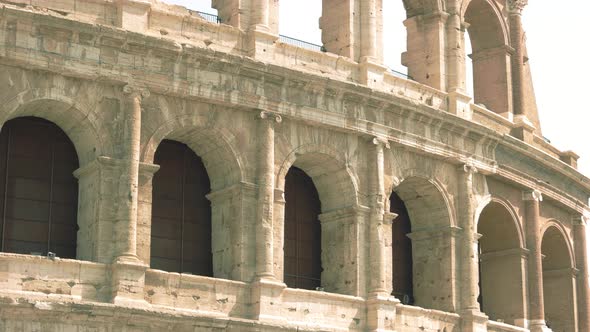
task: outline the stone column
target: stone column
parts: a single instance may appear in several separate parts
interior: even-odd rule
[[[475,167],[468,165],[462,165],[459,170],[459,181],[457,220],[459,227],[462,228],[462,234],[460,242],[459,255],[460,272],[459,277],[462,281],[462,285],[460,289],[460,308],[463,310],[479,310],[479,304],[477,300],[479,293],[477,280],[478,272],[478,254],[477,249],[478,239],[478,235],[476,231],[475,210],[475,200],[473,190],[473,174],[478,171]]]
[[[387,245],[387,231],[391,232],[391,227],[386,227],[384,217],[385,213],[384,162],[384,149],[390,149],[388,141],[380,138],[373,138],[371,143],[373,146],[373,157],[369,168],[370,180],[370,189],[371,207],[368,224],[369,232],[369,260],[368,269],[370,272],[368,276],[367,323],[370,331],[380,331],[393,330],[395,319],[395,306],[401,302],[390,295],[391,287],[386,284],[386,280],[392,280],[386,276],[387,265],[392,263],[387,261],[388,254],[385,252]],[[387,214],[391,217],[391,212]]]
[[[114,226],[114,240],[115,248],[111,274],[111,301],[117,305],[132,306],[136,305],[145,306],[144,293],[145,272],[148,266],[139,260],[137,254],[137,243],[138,199],[141,120],[141,101],[143,97],[149,97],[149,91],[127,85],[123,88],[124,98],[121,111],[123,116],[124,131],[121,138],[122,159],[120,169],[117,216]]]
[[[360,43],[361,47],[360,52],[360,62],[363,62],[369,59],[373,61],[377,61],[377,48],[379,47],[377,37],[377,5],[376,0],[365,0],[360,2],[361,24],[361,38]]]
[[[258,30],[269,31],[269,10],[270,8],[269,4],[269,0],[250,0],[250,23],[251,29]]]
[[[268,278],[275,279],[273,267],[273,218],[274,196],[274,155],[275,123],[281,123],[281,116],[270,112],[263,111],[259,113],[258,135],[259,140],[258,183],[257,221],[255,226],[256,234],[256,278],[261,279]]]
[[[529,327],[532,332],[539,331],[548,331],[545,321],[544,312],[543,279],[542,260],[541,245],[540,222],[540,201],[542,201],[542,195],[540,191],[535,190],[523,193],[523,198],[525,205],[525,217],[526,239],[530,252],[528,263],[529,305],[530,311],[529,322]]]
[[[281,321],[285,318],[280,316],[275,304],[279,302],[279,298],[286,285],[276,279],[274,274],[273,251],[273,213],[275,192],[274,187],[274,152],[275,124],[282,121],[281,116],[272,112],[261,111],[259,115],[258,132],[259,146],[258,173],[258,197],[256,209],[255,233],[256,245],[255,249],[256,253],[255,279],[252,285],[252,318],[265,321]]]
[[[462,331],[466,332],[475,331],[485,331],[485,325],[488,317],[481,313],[479,304],[477,300],[479,294],[478,279],[479,272],[478,261],[478,243],[479,235],[476,231],[475,208],[476,201],[474,196],[473,185],[473,177],[477,170],[473,165],[465,164],[458,169],[458,193],[457,222],[462,231],[462,235],[459,241],[458,256],[459,254],[459,273],[460,287],[459,291],[460,297],[459,305],[462,318]]]
[[[510,27],[511,38],[514,50],[514,55],[511,62],[512,68],[513,105],[513,109],[514,115],[525,114],[524,97],[524,46],[523,48],[524,37],[521,17],[522,11],[527,4],[529,0],[508,0],[509,21]]]
[[[384,184],[384,148],[389,148],[389,143],[385,140],[377,138],[373,138],[372,142],[373,146],[373,156],[372,165],[370,168],[370,186],[371,208],[369,222],[369,241],[370,245],[369,252],[370,256],[369,265],[369,269],[371,272],[369,282],[369,292],[370,296],[387,295],[386,275],[385,246],[386,248],[385,237],[383,231],[384,215],[385,211],[384,206],[385,193]]]
[[[588,221],[588,216],[576,216],[573,218],[574,232],[574,242],[576,261],[576,265],[579,272],[577,276],[577,288],[578,292],[577,296],[578,302],[578,325],[580,331],[590,331],[590,315],[589,278],[588,265],[587,242],[587,233],[586,224]]]
[[[117,220],[115,224],[115,236],[116,246],[114,255],[116,262],[138,261],[136,250],[136,240],[138,200],[139,171],[141,123],[141,98],[149,96],[148,90],[143,90],[126,85],[123,89],[125,97],[122,111],[123,115],[124,131],[121,143],[123,156],[123,164],[121,167],[121,176],[119,186],[119,207]]]

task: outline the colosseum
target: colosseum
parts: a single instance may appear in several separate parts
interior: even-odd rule
[[[296,42],[278,35],[278,0],[212,0],[217,17],[155,0],[0,0],[0,215],[0,332],[366,331],[488,332],[590,332],[589,288],[586,225],[590,218],[590,179],[577,172],[577,154],[558,150],[542,137],[521,19],[527,0],[404,0],[408,47],[401,57],[409,75],[401,78],[383,65],[383,0],[324,0],[320,23],[323,47]],[[466,93],[466,37],[472,44],[474,98]]]

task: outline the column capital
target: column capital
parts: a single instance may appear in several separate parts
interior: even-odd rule
[[[273,112],[265,111],[260,111],[257,117],[258,119],[265,120],[270,120],[271,122],[280,123],[282,122],[282,118],[281,115],[278,114]]]
[[[528,0],[508,0],[508,9],[511,14],[521,14],[524,8],[528,3]]]
[[[384,138],[374,136],[371,141],[373,145],[377,146],[381,146],[387,149],[390,149],[390,145],[388,140]]]
[[[125,84],[127,85],[123,86],[122,90],[124,94],[133,96],[137,96],[141,98],[147,98],[150,96],[150,92],[147,88],[143,88],[132,84]]]
[[[524,191],[523,194],[523,200],[526,201],[536,201],[540,202],[543,201],[543,197],[541,192],[540,191],[535,189],[536,190],[528,191]]]
[[[576,214],[572,216],[572,221],[573,225],[575,225],[586,226],[590,220],[590,211],[585,211],[581,214]]]
[[[458,167],[459,172],[465,172],[463,173],[473,174],[478,173],[478,169],[470,162],[468,162],[463,164]]]

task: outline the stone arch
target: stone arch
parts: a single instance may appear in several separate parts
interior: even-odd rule
[[[550,268],[575,268],[575,257],[571,239],[562,223],[558,220],[552,219],[545,224],[541,231],[542,236],[541,237],[544,242],[548,233],[551,237],[548,241],[553,244],[559,244],[558,248],[559,250],[559,256],[556,257],[555,261],[558,265],[551,265]],[[559,241],[563,239],[563,243]],[[567,264],[563,264],[563,262],[567,262]],[[546,249],[550,249],[548,246]]]
[[[552,330],[557,332],[566,331],[577,331],[576,302],[576,279],[575,260],[570,240],[562,224],[556,220],[551,220],[545,226],[542,231],[541,253],[543,258],[543,287],[545,310],[545,317],[547,324]]]
[[[82,167],[97,157],[106,153],[105,149],[109,144],[99,134],[99,128],[97,116],[94,111],[94,107],[83,100],[68,96],[55,89],[30,89],[21,92],[11,99],[4,102],[3,110],[0,120],[0,124],[14,118],[28,116],[39,117],[54,123],[63,130],[74,145]]]
[[[439,12],[444,10],[444,2],[441,0],[402,0],[405,9],[406,9],[408,19],[409,18],[419,15],[422,15],[432,13]]]
[[[467,30],[472,47],[472,57],[474,95],[475,103],[484,104],[488,109],[508,117],[512,110],[511,73],[511,55],[508,28],[500,9],[493,0],[471,0],[463,3],[462,12],[463,19],[467,24]]]
[[[452,244],[456,229],[447,192],[439,181],[415,169],[404,170],[404,176],[393,184],[388,193],[396,193],[405,205],[410,221],[411,233],[407,235],[411,240],[412,281],[415,305],[431,309],[453,311],[455,294],[454,286],[452,282],[454,273]]]
[[[324,213],[342,208],[354,206],[358,205],[358,179],[354,170],[350,168],[346,161],[341,159],[340,154],[334,149],[326,145],[307,144],[298,147],[292,150],[283,161],[280,166],[275,180],[277,189],[283,190],[286,175],[291,166],[295,166],[306,172],[312,179],[318,191],[319,196],[322,203],[322,213]]]
[[[141,154],[141,161],[148,163],[153,162],[155,152],[161,141],[165,139],[174,140],[186,144],[202,159],[210,178],[212,191],[217,191],[244,180],[244,161],[237,148],[237,139],[230,131],[212,124],[209,118],[203,115],[192,114],[177,117],[163,124],[153,131],[144,144]]]
[[[359,211],[358,200],[357,179],[354,172],[336,150],[326,145],[308,144],[297,147],[287,154],[278,169],[275,182],[277,191],[284,191],[287,172],[293,167],[299,168],[310,177],[317,191],[320,202],[321,210],[319,217],[321,228],[321,284],[325,291],[351,295],[359,295],[360,281],[357,276],[359,272],[359,263],[355,252],[359,250],[357,240]],[[281,278],[284,254],[283,242],[284,244],[285,206],[289,202],[283,202],[275,205],[275,261],[277,265],[277,277]]]
[[[161,142],[165,139],[176,141],[187,145],[202,161],[210,181],[211,191],[207,196],[211,203],[211,243],[213,255],[213,276],[220,278],[244,279],[240,251],[244,245],[241,241],[246,237],[242,218],[243,210],[235,208],[236,202],[242,199],[242,190],[244,182],[244,164],[242,155],[237,148],[238,140],[230,130],[216,126],[213,118],[199,114],[183,114],[161,124],[144,138],[140,158],[145,163],[153,163],[155,153]],[[140,183],[139,201],[145,206],[140,210],[142,214],[138,216],[138,231],[142,233],[138,238],[138,252],[144,261],[149,262],[151,230],[151,211],[152,195],[151,180]]]
[[[96,107],[84,98],[77,98],[74,94],[79,92],[79,89],[68,90],[60,88],[56,84],[41,88],[28,88],[15,93],[12,98],[2,101],[2,111],[0,117],[0,124],[15,118],[30,116],[41,118],[56,124],[63,131],[73,144],[77,154],[80,168],[73,175],[78,178],[78,196],[77,219],[78,228],[77,237],[76,258],[82,260],[103,261],[98,252],[99,240],[95,229],[96,225],[97,193],[98,186],[92,184],[94,180],[87,177],[81,179],[79,171],[87,169],[101,155],[110,155],[112,151],[112,145],[108,138],[100,135],[101,129]]]
[[[509,215],[510,219],[514,224],[518,238],[518,243],[520,248],[526,248],[526,239],[524,234],[524,230],[522,224],[514,206],[507,200],[501,197],[493,196],[489,195],[485,197],[476,210],[475,217],[476,223],[479,224],[481,213],[482,215],[483,210],[491,204],[497,204],[502,206],[506,211]]]
[[[489,197],[478,209],[476,216],[477,230],[481,237],[479,241],[479,276],[480,296],[479,300],[482,310],[493,320],[501,319],[512,325],[522,325],[526,315],[526,285],[524,281],[526,274],[526,254],[524,250],[523,234],[517,217],[510,203],[500,198],[494,197]]]
[[[412,224],[412,230],[417,231],[432,228],[442,228],[455,226],[455,220],[452,215],[451,210],[451,205],[448,193],[439,181],[424,174],[416,170],[412,169],[406,171],[404,176],[393,184],[387,192],[390,193],[394,191],[400,196],[407,208]],[[430,218],[426,215],[422,215],[421,212],[427,212],[431,215],[435,215],[435,218]],[[434,224],[428,221],[434,219]]]

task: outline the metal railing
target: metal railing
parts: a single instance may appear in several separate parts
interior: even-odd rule
[[[394,70],[395,69],[389,68],[389,71],[394,75],[398,77],[410,80],[414,80],[411,76],[402,72]]]
[[[209,22],[216,23],[221,23],[221,21],[218,15],[215,15],[198,11],[196,11],[196,14],[202,18]]]
[[[314,51],[322,52],[326,52],[326,50],[324,46],[319,45],[311,43],[294,38],[282,35],[279,35],[279,40],[284,43],[289,44],[294,46],[308,49]]]

